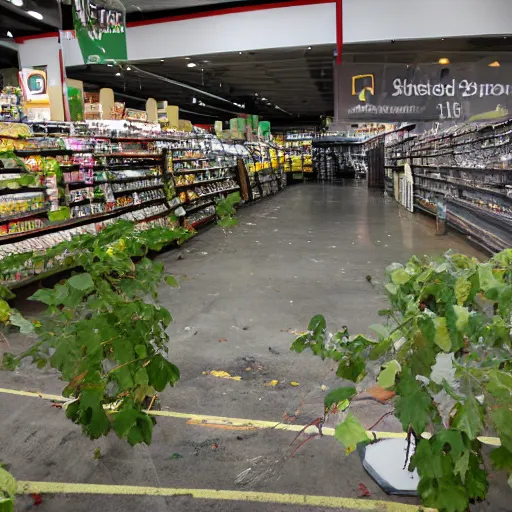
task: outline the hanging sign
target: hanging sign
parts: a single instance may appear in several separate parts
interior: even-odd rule
[[[115,63],[119,61],[127,60],[126,27],[126,17],[124,5],[118,0],[73,0],[73,17],[76,34],[85,64],[96,64]]]
[[[478,64],[442,66],[438,64],[414,68],[403,65],[391,65],[387,66],[354,64],[335,65],[336,81],[336,108],[337,120],[358,121],[459,121],[488,119],[500,119],[512,111],[512,66],[504,64],[499,67],[494,67]]]

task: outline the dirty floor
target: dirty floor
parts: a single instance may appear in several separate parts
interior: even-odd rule
[[[161,394],[162,410],[238,418],[307,424],[322,414],[322,399],[326,388],[336,385],[331,365],[308,354],[297,355],[288,349],[294,338],[291,331],[304,329],[313,314],[324,313],[331,331],[346,324],[352,333],[367,332],[367,326],[378,321],[377,311],[386,304],[379,285],[385,267],[393,261],[403,261],[413,254],[439,254],[450,248],[485,258],[454,232],[438,238],[432,218],[406,213],[390,199],[353,182],[344,186],[309,184],[293,186],[278,195],[239,210],[239,225],[226,235],[215,226],[182,247],[158,257],[181,283],[181,289],[162,288],[161,300],[172,312],[170,356],[183,375],[177,386]],[[296,433],[277,430],[233,430],[206,426],[177,418],[160,418],[154,430],[153,445],[131,448],[113,436],[92,443],[56,408],[45,400],[0,394],[0,458],[20,480],[268,492],[360,498],[362,484],[371,495],[360,500],[382,500],[415,504],[417,499],[391,497],[382,492],[362,468],[356,452],[346,457],[340,445],[331,437],[315,438],[297,449]],[[169,510],[241,512],[324,511],[322,507],[175,497],[149,497],[77,495],[45,495],[38,511],[118,511]],[[0,372],[0,387],[59,394],[63,387],[53,371],[24,367],[14,373]],[[391,407],[366,399],[354,406],[354,412],[368,429]],[[478,510],[503,511],[498,490],[490,493],[492,504],[479,505]],[[398,421],[389,415],[374,430],[401,431]],[[215,369],[241,377],[241,381],[227,380],[204,374]],[[9,340],[13,351],[20,351],[28,341],[13,334]],[[22,497],[18,504],[21,511],[31,503]],[[16,305],[28,314],[28,305],[20,299]],[[360,510],[365,508],[346,506],[337,510]],[[101,458],[94,459],[95,448],[100,448]],[[272,380],[280,381],[275,387],[264,385]]]

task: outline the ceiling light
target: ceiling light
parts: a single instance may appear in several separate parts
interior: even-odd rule
[[[192,99],[192,104],[196,104],[197,102],[197,100],[194,96]]]
[[[160,62],[164,62],[164,59],[161,59]]]
[[[23,5],[23,0],[10,0],[12,4],[18,7],[24,6]]]
[[[444,57],[443,57],[439,59],[438,63],[441,65],[448,65],[450,64],[450,60],[448,58]]]
[[[107,67],[113,67],[113,65],[111,64],[107,64]]]
[[[192,68],[196,67],[197,65],[193,62],[189,62],[187,65],[187,67]]]
[[[263,97],[262,96],[261,101],[268,101],[267,98]]]
[[[131,67],[129,66],[127,66],[126,70],[129,71],[131,71]]]
[[[306,49],[308,50],[312,50],[312,47],[310,46]]]
[[[34,11],[30,10],[26,13],[38,20],[42,20],[43,19],[43,15],[40,13],[36,11]]]
[[[121,76],[121,74],[122,73],[118,72],[114,75],[117,76]]]
[[[244,53],[241,51],[240,50],[239,55],[242,55]]]
[[[9,31],[7,31],[7,37],[12,38],[13,38],[13,34]]]
[[[191,60],[191,58],[189,57],[185,57],[185,60]]]
[[[498,61],[494,61],[492,62],[487,66],[492,67],[500,67],[500,62]]]

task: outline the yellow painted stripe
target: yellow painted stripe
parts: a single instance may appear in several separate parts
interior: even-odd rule
[[[197,425],[208,424],[237,426],[248,427],[254,427],[262,429],[271,429],[298,432],[302,431],[306,427],[305,425],[289,424],[271,421],[246,419],[187,413],[183,413],[172,411],[160,411],[152,410],[146,412],[150,415],[158,417],[166,417],[191,420]],[[0,388],[0,393],[37,398],[55,401],[64,402],[68,401],[63,396],[40,393],[15,390],[4,388]],[[376,439],[406,438],[406,433],[373,431],[367,431],[367,433],[372,439],[375,435]],[[477,437],[482,443],[493,446],[501,446],[499,438],[491,437]],[[324,427],[322,430],[323,434],[329,436],[334,436],[335,428]],[[421,436],[428,438],[431,434],[425,433]]]
[[[79,494],[112,495],[171,496],[186,496],[201,499],[252,502],[320,507],[338,509],[344,508],[360,511],[398,512],[437,512],[433,509],[425,509],[416,505],[412,505],[394,502],[329,496],[319,496],[292,494],[270,493],[222,490],[170,488],[116,485],[79,484],[71,483],[40,482],[18,481],[18,494],[30,494],[34,493],[45,494]]]

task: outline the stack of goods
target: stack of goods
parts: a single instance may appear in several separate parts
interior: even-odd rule
[[[23,102],[23,95],[21,89],[17,87],[8,86],[3,88],[0,94],[0,117],[1,121],[9,121],[18,122],[22,120],[23,114],[22,110]]]
[[[448,224],[470,236],[483,247],[493,252],[512,246],[512,171],[510,164],[512,157],[512,119],[492,126],[484,122],[454,126],[442,132],[434,133],[428,132],[418,137],[410,136],[386,145],[386,163],[388,167],[405,169],[406,173],[411,168],[414,194],[414,207],[429,214],[447,216]]]

